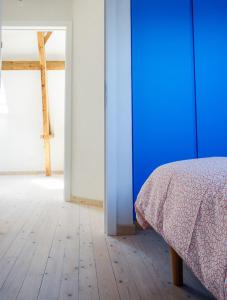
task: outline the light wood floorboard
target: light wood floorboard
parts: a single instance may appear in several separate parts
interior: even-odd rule
[[[163,239],[152,230],[144,231],[138,231],[135,236],[115,237],[107,237],[103,230],[104,218],[102,209],[81,204],[63,203],[63,185],[61,175],[48,178],[40,176],[0,176],[0,300],[117,300],[184,300],[188,299],[197,300],[205,299],[209,300],[213,298],[185,266],[185,286],[181,288],[174,287],[171,282],[168,248]]]

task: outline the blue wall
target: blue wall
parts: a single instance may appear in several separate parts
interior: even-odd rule
[[[134,201],[142,185],[153,170],[158,166],[168,162],[191,158],[213,156],[227,156],[227,0],[131,0],[132,26],[132,74],[133,96],[133,175]]]
[[[152,171],[158,166],[168,162],[196,157],[196,140],[194,66],[193,37],[192,6],[190,0],[132,0],[132,71],[133,93],[133,175],[134,199],[135,199],[142,185]]]
[[[214,156],[227,156],[227,0],[197,0],[193,2],[194,6],[195,59],[196,75],[196,86],[198,135],[198,145],[199,157]]]

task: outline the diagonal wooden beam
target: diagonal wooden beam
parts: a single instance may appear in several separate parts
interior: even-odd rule
[[[3,61],[2,64],[2,70],[5,71],[16,71],[25,70],[30,71],[37,70],[41,70],[40,61]],[[65,70],[65,62],[63,61],[48,61],[46,62],[47,66],[47,70]]]
[[[47,32],[45,36],[44,37],[44,44],[46,44],[52,34],[52,32]]]
[[[50,143],[50,134],[51,136],[50,130],[49,109],[48,96],[47,75],[47,65],[45,49],[45,38],[44,33],[40,32],[37,33],[38,43],[39,55],[40,61],[41,77],[42,99],[43,122],[43,137],[44,141],[45,161],[45,170],[46,176],[51,176],[51,164]]]

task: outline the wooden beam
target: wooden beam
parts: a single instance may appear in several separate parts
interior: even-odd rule
[[[65,70],[65,61],[47,61],[47,69],[48,71],[53,70]]]
[[[26,70],[28,71],[41,70],[40,62],[38,61],[3,61],[2,64],[2,70],[5,71],[19,71]],[[46,62],[47,66],[47,70],[65,70],[65,62],[63,61],[48,61]]]
[[[46,44],[52,34],[52,32],[47,32],[45,36],[44,37],[44,44]]]
[[[49,110],[48,95],[47,74],[47,64],[46,60],[45,43],[44,35],[41,31],[37,33],[38,43],[39,55],[40,59],[41,77],[42,99],[43,121],[43,137],[44,141],[45,161],[45,170],[46,176],[51,176],[51,165],[50,144],[50,129]]]

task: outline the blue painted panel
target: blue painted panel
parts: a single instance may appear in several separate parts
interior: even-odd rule
[[[198,147],[199,157],[216,156],[227,156],[227,0],[195,0],[194,5],[195,45],[195,50],[197,98]]]
[[[142,185],[151,172],[159,165],[173,161],[192,158],[196,157],[195,101],[194,84],[194,69],[192,19],[192,6],[190,0],[132,0],[132,70],[133,92],[133,173],[134,199],[135,199]]]

